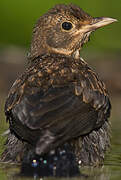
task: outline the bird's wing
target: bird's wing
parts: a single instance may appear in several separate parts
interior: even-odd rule
[[[33,144],[37,142],[38,152],[42,153],[41,152],[46,149],[51,144],[55,146],[62,144],[70,139],[75,138],[88,133],[94,129],[98,128],[102,125],[109,115],[110,103],[107,95],[100,90],[101,85],[97,85],[97,89],[95,84],[98,83],[94,74],[94,78],[90,73],[89,79],[86,74],[86,78],[80,76],[80,85],[71,82],[65,85],[57,86],[52,86],[52,85],[45,90],[39,86],[37,87],[33,85],[29,87],[26,82],[28,82],[23,78],[17,80],[10,92],[8,98],[6,102],[5,108],[6,116],[10,123],[10,128],[16,135],[22,139],[27,141]]]
[[[56,146],[72,138],[76,138],[77,137],[88,133],[96,127],[96,123],[99,117],[99,111],[92,107],[91,103],[84,103],[82,96],[76,96],[74,93],[74,87],[64,86],[66,87],[51,87],[45,92],[35,89],[35,93],[29,95],[29,92],[22,97],[20,102],[14,106],[12,110],[11,109],[11,114],[6,111],[6,115],[10,122],[10,127],[14,132],[18,136],[23,139],[33,144],[33,141],[37,143],[37,147],[39,147],[37,151],[39,154],[47,149],[48,145],[53,143],[55,147]],[[6,104],[6,108],[8,108],[7,103],[9,104],[13,97],[9,96]],[[95,92],[95,97],[98,99],[100,95],[97,91],[97,95]],[[104,115],[101,120],[101,125],[104,120]],[[16,98],[16,94],[13,96]]]

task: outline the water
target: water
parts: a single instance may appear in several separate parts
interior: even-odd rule
[[[111,144],[112,144],[110,152],[107,153],[106,158],[104,164],[104,166],[99,168],[94,168],[90,167],[82,168],[80,169],[82,176],[79,178],[70,178],[73,180],[86,180],[84,179],[93,180],[120,180],[121,178],[121,138],[120,140],[121,134],[121,96],[114,96],[112,99],[112,114],[110,119],[112,124],[112,140]],[[22,177],[18,177],[16,174],[20,173],[19,172],[20,167],[13,164],[14,165],[6,164],[0,164],[0,180],[25,180],[36,179],[40,180],[42,178],[37,178],[36,176],[31,178]],[[7,128],[6,124],[4,121],[3,107],[1,106],[2,111],[0,114],[2,114],[1,118],[0,119],[0,134]],[[0,154],[3,149],[3,144],[5,140],[3,137],[0,137]],[[4,102],[4,98],[1,98],[1,102],[0,102],[3,106]],[[46,179],[56,179],[54,178],[43,178]]]

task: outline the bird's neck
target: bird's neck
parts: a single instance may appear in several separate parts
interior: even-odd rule
[[[28,59],[30,64],[40,60],[40,59],[44,59],[42,60],[49,58],[53,58],[57,60],[58,58],[58,60],[62,58],[74,60],[75,61],[76,59],[76,61],[80,60],[80,54],[79,50],[76,50],[76,51],[69,55],[68,55],[61,53],[48,53],[40,54],[39,56],[35,57],[28,56]]]

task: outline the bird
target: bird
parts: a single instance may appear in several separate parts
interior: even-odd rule
[[[93,17],[74,4],[58,4],[43,15],[39,19],[34,27],[30,49],[27,59],[28,61],[28,66],[25,70],[22,75],[20,75],[14,83],[9,92],[5,105],[5,114],[7,122],[9,122],[10,133],[21,142],[25,142],[33,147],[36,154],[39,155],[43,155],[48,153],[57,148],[62,146],[66,143],[71,145],[77,160],[80,165],[96,165],[101,164],[104,159],[104,155],[110,144],[110,124],[109,120],[111,108],[111,105],[107,89],[104,83],[100,79],[97,73],[89,66],[87,62],[80,57],[80,53],[84,44],[88,42],[92,32],[102,27],[117,21],[116,19],[107,17]]]

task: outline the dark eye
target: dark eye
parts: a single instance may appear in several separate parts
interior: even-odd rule
[[[70,22],[64,22],[63,24],[62,22],[62,27],[64,30],[68,30],[72,29],[73,26],[72,25]]]

